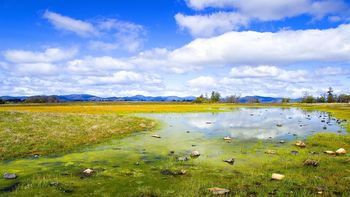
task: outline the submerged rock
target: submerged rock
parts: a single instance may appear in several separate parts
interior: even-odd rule
[[[310,166],[317,167],[319,166],[319,162],[314,160],[313,160],[308,159],[304,161],[304,165],[306,166]]]
[[[284,125],[280,124],[276,124],[277,127],[282,127]]]
[[[272,180],[283,180],[285,177],[286,176],[281,174],[275,173],[273,173],[271,177]]]
[[[213,187],[215,188],[208,188],[208,191],[212,193],[214,195],[224,195],[230,193],[230,190],[223,188]]]
[[[301,141],[298,141],[294,144],[298,147],[299,147],[303,148],[307,146],[306,145],[305,143]]]
[[[152,135],[152,137],[157,138],[161,138],[161,136],[154,134],[156,135]]]
[[[235,159],[233,158],[228,159],[224,160],[224,162],[229,163],[227,164],[233,165],[235,161]]]
[[[17,177],[17,175],[12,173],[4,173],[3,176],[4,179],[16,179]]]
[[[336,150],[336,154],[339,155],[343,155],[347,153],[345,149],[343,148],[338,148],[340,149]]]
[[[277,151],[275,150],[269,150],[265,151],[265,154],[277,154]]]
[[[206,124],[212,124],[212,122],[208,121],[207,120]]]
[[[195,150],[196,151],[192,151],[191,153],[191,157],[199,157],[200,155],[200,153],[199,152]]]

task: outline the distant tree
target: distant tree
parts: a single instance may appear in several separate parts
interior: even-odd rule
[[[310,95],[311,96],[306,96],[308,97],[304,98],[303,102],[306,103],[315,103],[316,101],[314,97]]]
[[[5,100],[1,99],[0,100],[0,104],[5,104],[6,103]]]
[[[332,103],[336,101],[335,100],[333,93],[333,88],[331,87],[330,86],[327,92],[327,101],[328,103]]]
[[[342,103],[349,103],[350,101],[350,95],[342,94],[340,94],[337,98],[337,102]]]
[[[202,95],[200,95],[200,96],[196,98],[193,102],[196,103],[205,103],[209,101]]]
[[[326,95],[324,94],[316,98],[316,102],[319,103],[325,103],[326,101]]]
[[[55,103],[59,102],[58,98],[56,97],[58,96],[32,96],[25,99],[26,104],[27,103]]]
[[[210,101],[214,103],[216,103],[220,101],[221,96],[219,92],[212,91]]]
[[[260,103],[259,99],[254,97],[250,97],[252,98],[249,98],[247,102],[250,103]]]
[[[231,96],[227,96],[224,100],[224,102],[229,103],[239,103],[240,97],[239,95],[229,95]]]
[[[290,100],[292,99],[288,98],[282,98],[282,103],[290,103]]]
[[[301,102],[304,103],[315,103],[316,102],[315,98],[311,95],[310,96],[308,92],[304,92],[303,97]]]

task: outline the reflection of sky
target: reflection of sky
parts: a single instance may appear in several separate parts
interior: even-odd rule
[[[265,109],[243,108],[232,112],[212,113],[208,113],[160,114],[146,114],[146,116],[159,119],[167,124],[172,125],[172,127],[169,131],[174,132],[188,130],[196,132],[200,132],[210,137],[229,136],[236,138],[240,138],[247,139],[252,138],[265,139],[270,137],[272,138],[289,139],[293,137],[293,134],[299,136],[306,136],[311,134],[311,131],[317,132],[324,131],[331,132],[346,131],[338,125],[335,119],[331,119],[326,113],[318,112],[308,112],[298,109],[293,108],[291,109],[271,108]],[[282,127],[275,126],[282,123]],[[327,130],[324,130],[323,126],[327,126]],[[325,118],[325,122],[320,121]]]

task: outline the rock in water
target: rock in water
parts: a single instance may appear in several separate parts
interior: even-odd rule
[[[158,135],[152,135],[152,137],[157,138],[162,138]]]
[[[306,144],[305,143],[301,141],[298,141],[294,144],[297,146],[302,148],[306,147]]]
[[[4,179],[16,179],[17,177],[17,175],[16,174],[8,173],[4,173],[3,176]]]
[[[283,180],[285,177],[285,175],[274,173],[273,172],[271,179],[274,180]]]
[[[277,151],[273,150],[268,150],[264,152],[267,154],[277,154]]]
[[[336,150],[336,154],[339,155],[343,155],[347,153],[345,149],[343,148],[338,148],[340,149]]]
[[[225,135],[224,140],[230,140],[233,139],[229,136],[226,136]]]
[[[304,161],[304,165],[306,166],[310,166],[317,167],[319,166],[319,162],[314,160],[313,160],[308,159]]]
[[[235,159],[233,158],[228,159],[224,160],[224,162],[229,163],[227,164],[233,165],[235,161]]]
[[[213,187],[215,188],[208,188],[208,191],[212,193],[214,195],[224,195],[230,193],[230,190],[223,188]]]
[[[199,157],[200,155],[201,154],[197,151],[192,151],[191,156],[192,157]]]
[[[333,151],[328,150],[323,152],[329,155],[335,155],[337,154]]]
[[[277,127],[282,127],[284,125],[280,124],[276,124]]]

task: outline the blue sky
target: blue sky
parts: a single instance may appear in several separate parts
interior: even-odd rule
[[[87,2],[82,0],[40,1],[28,0],[24,1],[10,0],[0,0],[0,95],[22,95],[87,93],[102,96],[127,96],[139,94],[150,95],[177,95],[181,96],[196,95],[214,90],[219,91],[224,95],[230,94],[299,97],[305,92],[315,95],[321,94],[331,85],[337,93],[350,93],[350,2],[343,0],[153,0],[146,1],[132,0],[92,0]]]

